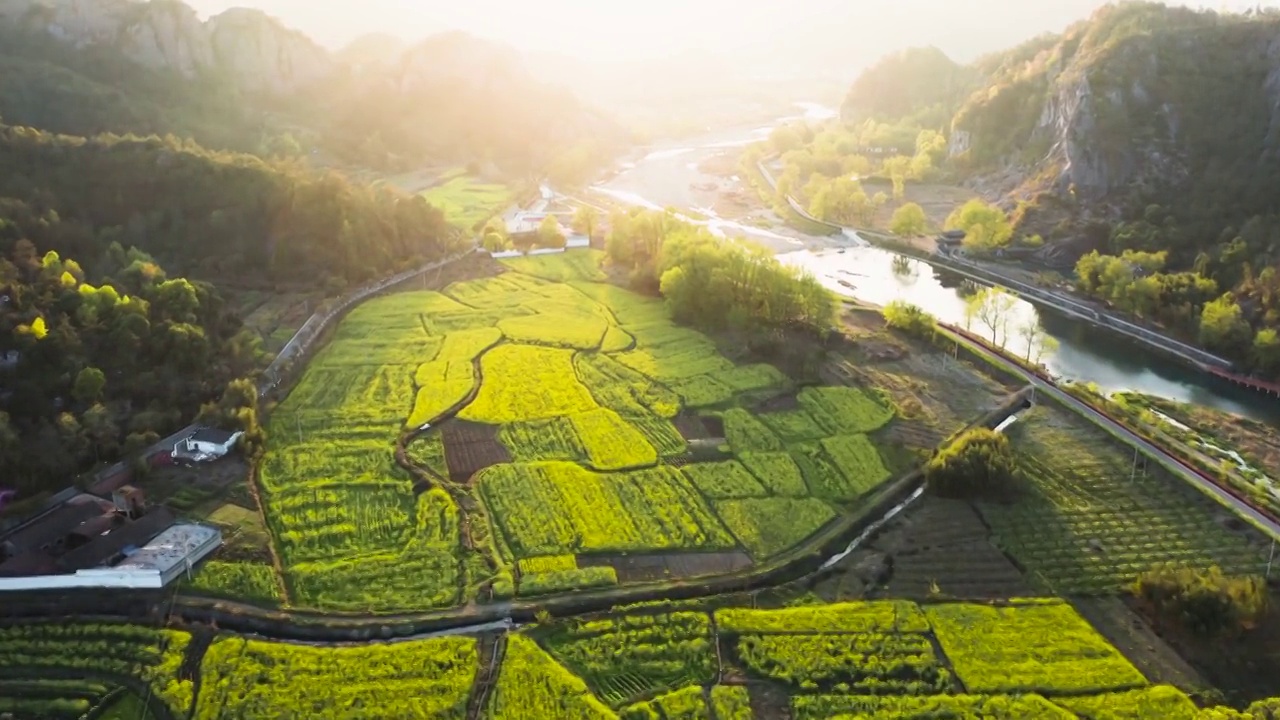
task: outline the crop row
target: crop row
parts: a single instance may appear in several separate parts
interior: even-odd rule
[[[0,670],[10,676],[31,675],[37,677],[43,673],[63,671],[83,676],[98,675],[141,678],[151,683],[157,695],[176,711],[185,712],[192,702],[192,683],[188,680],[178,680],[177,674],[191,636],[183,632],[155,629],[132,625],[66,624],[37,623],[0,629]]]
[[[547,638],[547,644],[554,656],[601,691],[601,696],[614,705],[619,705],[634,697],[658,689],[705,682],[711,678],[715,669],[715,653],[712,643],[709,617],[703,613],[680,612],[668,614],[638,616],[588,622],[573,622]]]
[[[476,479],[488,506],[492,509],[510,547],[519,557],[583,552],[626,551],[689,548],[717,549],[733,546],[732,539],[676,469],[663,466],[629,473],[597,474],[569,462],[498,465],[482,471]]]
[[[1069,417],[1046,407],[1039,407],[1019,422],[1015,441],[1029,486],[1016,505],[984,504],[980,507],[998,545],[1031,571],[1046,588],[1057,592],[1104,593],[1119,591],[1152,565],[1167,562],[1203,567],[1216,565],[1233,572],[1256,573],[1266,561],[1243,536],[1220,525],[1208,500],[1190,493],[1160,470],[1150,475],[1134,467],[1132,454]]]
[[[920,634],[874,633],[834,635],[817,634],[801,635],[746,635],[739,637],[735,650],[746,667],[762,675],[801,689],[832,688],[841,693],[868,694],[931,694],[945,692],[951,688],[952,682],[949,672],[941,666],[929,637]]]

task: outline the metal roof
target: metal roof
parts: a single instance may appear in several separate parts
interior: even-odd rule
[[[125,560],[114,566],[118,570],[156,571],[162,574],[186,561],[197,549],[218,537],[220,531],[211,527],[194,524],[181,524],[170,527]]]

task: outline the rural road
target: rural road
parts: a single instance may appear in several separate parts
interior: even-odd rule
[[[1051,383],[1009,362],[997,353],[956,333],[942,329],[950,338],[962,343],[991,360],[1008,367],[1036,388],[1036,392],[1044,392],[1060,402],[1078,411],[1106,430],[1155,459],[1172,472],[1214,498],[1274,538],[1280,538],[1280,524],[1216,484],[1208,480],[1162,448],[1150,442]]]

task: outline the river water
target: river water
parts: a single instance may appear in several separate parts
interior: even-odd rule
[[[747,126],[723,130],[685,141],[646,149],[624,164],[620,173],[595,188],[625,202],[653,207],[668,207],[690,211],[690,218],[727,237],[747,237],[774,249],[781,261],[807,269],[836,293],[880,305],[896,300],[910,301],[943,320],[963,327],[965,298],[975,290],[973,285],[946,271],[855,240],[807,236],[780,226],[766,230],[719,217],[710,209],[719,191],[699,188],[709,183],[723,186],[723,179],[701,173],[698,164],[728,148],[739,147],[764,139],[776,125],[797,119],[826,120],[836,113],[814,103],[797,103],[797,114],[767,126]],[[1119,336],[1053,311],[1019,300],[1004,340],[1010,351],[1025,355],[1026,343],[1017,335],[1017,326],[1036,322],[1060,344],[1058,350],[1040,359],[1053,374],[1065,379],[1093,382],[1106,391],[1130,390],[1219,409],[1266,422],[1280,423],[1280,402],[1207,375]],[[972,332],[990,336],[992,331],[974,320]]]

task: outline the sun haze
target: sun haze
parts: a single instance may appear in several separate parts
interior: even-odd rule
[[[620,2],[613,0],[470,0],[466,2],[420,2],[413,0],[324,0],[192,0],[191,4],[205,16],[238,6],[258,7],[329,46],[341,46],[368,32],[389,32],[411,41],[435,32],[456,29],[506,42],[525,50],[556,52],[596,61],[650,59],[695,52],[748,52],[776,45],[792,45],[803,51],[806,44],[856,51],[861,48],[874,56],[905,46],[933,44],[959,59],[1000,48],[1041,32],[1059,30],[1103,4],[1097,0],[1051,0],[1029,3],[1012,0],[974,0],[963,4],[935,0],[903,0],[886,4],[854,3],[843,0],[796,0],[786,3],[769,0],[646,0],[642,2]],[[1235,0],[1211,4],[1214,9],[1242,9],[1256,4]]]

